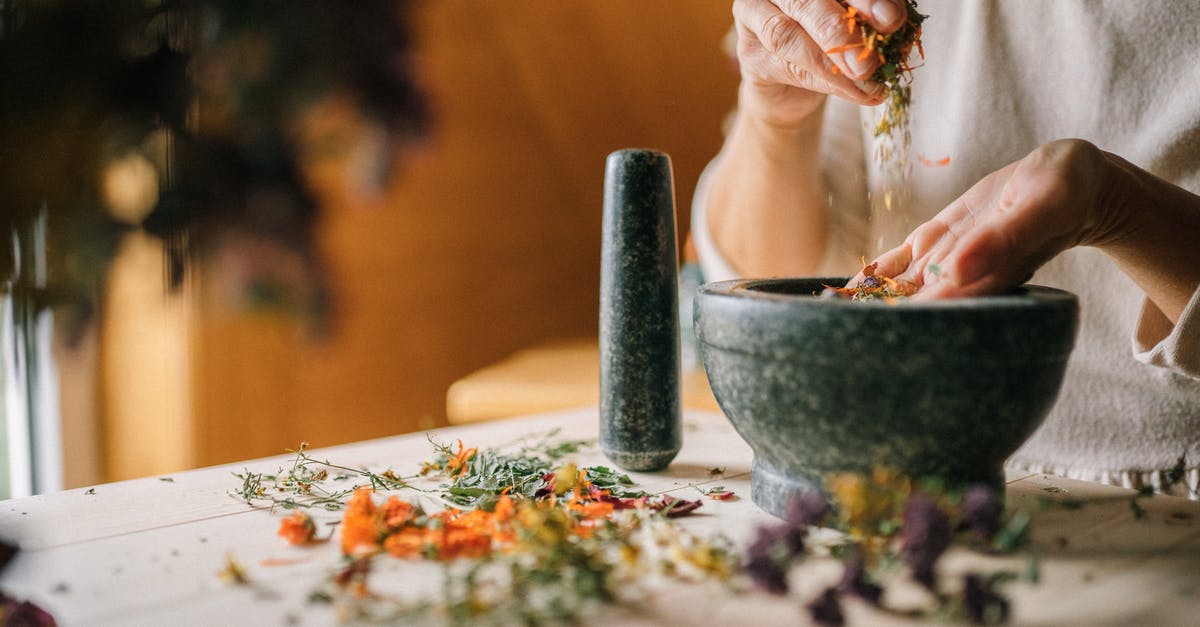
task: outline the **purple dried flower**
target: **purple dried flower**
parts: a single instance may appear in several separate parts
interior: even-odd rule
[[[997,491],[984,484],[976,484],[969,489],[962,498],[961,508],[964,527],[975,533],[980,540],[989,544],[999,529],[1004,508],[1001,498]]]
[[[877,276],[871,275],[864,278],[861,283],[862,286],[868,289],[874,289],[880,287],[881,283],[880,279]]]
[[[856,553],[844,560],[843,576],[838,586],[838,590],[844,593],[854,595],[875,606],[879,606],[882,598],[883,588],[877,584],[867,581],[865,574],[865,564],[861,555]]]
[[[792,563],[806,552],[805,540],[808,527],[822,523],[829,512],[829,505],[824,495],[818,491],[812,490],[801,493],[790,501],[782,523],[760,527],[754,541],[747,550],[746,572],[759,587],[772,594],[784,594],[788,593],[787,573]]]
[[[914,579],[930,589],[934,588],[935,580],[934,567],[938,559],[950,544],[951,532],[948,516],[938,507],[934,499],[924,494],[915,494],[909,500],[905,508],[903,520],[902,542],[900,552],[902,558],[912,571]]]
[[[830,510],[828,502],[824,494],[816,490],[807,490],[799,494],[790,501],[785,516],[785,520],[794,525],[804,527],[817,526],[823,523]]]
[[[785,523],[760,527],[754,542],[748,547],[745,571],[758,586],[768,593],[782,595],[788,592],[787,574],[793,560],[804,553],[806,528]]]
[[[15,627],[53,627],[57,624],[53,617],[47,612],[29,601],[20,601],[0,592],[0,622]]]
[[[972,622],[979,624],[997,624],[1007,622],[1010,611],[1010,604],[1007,598],[995,591],[993,585],[976,574],[970,572],[964,576],[964,606]]]
[[[810,616],[815,623],[822,625],[840,626],[845,624],[845,618],[841,605],[838,590],[832,587],[827,589],[818,597],[807,606]]]
[[[0,540],[0,571],[2,571],[12,559],[16,556],[19,551],[18,547],[16,546]]]

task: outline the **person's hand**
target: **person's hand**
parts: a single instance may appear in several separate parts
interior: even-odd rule
[[[929,221],[915,229],[901,245],[877,257],[876,274],[910,282],[919,289],[913,299],[926,299],[999,293],[1028,279],[1035,270],[1063,250],[1080,245],[1104,246],[1119,232],[1121,219],[1119,203],[1114,200],[1108,154],[1082,140],[1060,140],[1042,146],[1024,158],[985,177]],[[852,286],[862,279],[861,274],[850,281]]]
[[[882,101],[882,86],[869,79],[879,62],[873,55],[861,60],[857,49],[829,54],[825,51],[861,42],[861,35],[847,28],[846,12],[836,0],[734,0],[733,10],[738,37],[737,53],[742,76],[741,110],[760,119],[779,126],[791,126],[799,123],[819,108],[827,94],[833,94],[861,104],[873,105]],[[847,0],[881,33],[892,33],[903,24],[907,8],[903,0]]]

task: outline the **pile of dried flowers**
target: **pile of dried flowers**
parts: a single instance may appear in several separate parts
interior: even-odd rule
[[[1037,561],[1032,552],[1023,572],[965,573],[957,586],[945,581],[936,568],[942,555],[955,543],[991,554],[1009,554],[1027,546],[1030,516],[1022,510],[1005,516],[1001,492],[982,484],[963,489],[948,488],[935,481],[917,482],[891,471],[878,469],[870,475],[846,474],[829,477],[825,483],[837,508],[831,508],[824,495],[809,492],[792,503],[785,522],[762,528],[748,551],[747,572],[760,589],[779,596],[790,592],[789,575],[793,567],[824,550],[843,561],[843,576],[806,605],[812,619],[819,624],[843,625],[843,598],[856,597],[882,611],[907,616],[937,617],[987,624],[1006,622],[1011,605],[1000,589],[1003,584],[1022,578],[1037,581]],[[908,580],[927,590],[928,603],[922,608],[895,608],[886,604],[886,582],[903,585],[905,572]],[[811,543],[810,527],[833,526],[845,534],[830,545]]]
[[[345,509],[338,527],[344,567],[309,598],[313,601],[335,603],[340,617],[349,620],[433,620],[451,623],[533,624],[574,622],[601,604],[638,602],[651,578],[726,581],[738,572],[738,558],[726,540],[700,537],[679,528],[672,520],[698,509],[702,502],[644,493],[625,475],[603,466],[580,467],[564,458],[586,446],[583,441],[551,441],[552,435],[511,452],[432,443],[435,455],[423,464],[419,475],[444,481],[433,491],[416,486],[413,477],[357,470],[312,458],[301,446],[290,469],[277,474],[237,473],[243,484],[237,495],[247,501],[297,510],[281,521],[278,534],[291,545],[319,542],[316,524],[302,508]],[[382,593],[369,584],[376,558],[385,557],[434,561],[442,565],[444,577],[441,596],[434,600],[402,599]],[[446,506],[433,512],[394,493],[378,500],[375,491],[408,489],[437,497]],[[327,482],[355,480],[356,486],[330,490]],[[708,496],[717,500],[732,499],[732,493],[721,488]]]
[[[1003,586],[1018,580],[1038,582],[1039,558],[1029,546],[1030,508],[1005,512],[1002,491],[988,485],[948,486],[934,479],[916,480],[886,469],[826,477],[827,495],[807,492],[791,504],[785,521],[761,527],[742,556],[723,538],[706,538],[682,528],[673,519],[694,512],[702,503],[639,491],[628,476],[602,466],[582,467],[564,459],[587,445],[581,441],[551,442],[552,435],[533,445],[522,445],[514,452],[433,443],[435,454],[415,476],[352,469],[312,458],[301,446],[290,470],[271,475],[240,473],[244,487],[236,494],[247,501],[296,510],[280,521],[279,535],[291,545],[324,542],[304,508],[345,509],[339,524],[342,567],[308,597],[313,602],[334,604],[341,620],[421,622],[457,624],[573,624],[606,604],[635,604],[654,592],[656,580],[717,581],[736,589],[745,580],[773,596],[791,595],[796,573],[807,561],[835,558],[843,569],[839,580],[803,602],[811,618],[819,624],[843,624],[845,600],[854,597],[882,612],[905,617],[935,618],[990,624],[1005,622],[1012,611]],[[422,560],[440,565],[443,575],[440,594],[414,599],[381,592],[369,577],[380,559]],[[952,545],[992,555],[1024,555],[1024,565],[991,572],[952,573],[938,565]],[[430,511],[395,494],[377,498],[376,493],[403,489],[437,497],[446,507]],[[904,588],[923,590],[921,607],[896,602],[890,590]],[[223,575],[234,583],[253,585],[232,556]],[[736,498],[728,490],[695,488],[716,501]],[[1083,507],[1083,501],[1035,502],[1038,507]],[[420,475],[444,481],[434,490],[412,483]],[[1136,516],[1148,492],[1138,492],[1130,502]],[[355,481],[349,489],[328,490],[327,482]],[[837,533],[812,533],[818,527],[833,528]]]

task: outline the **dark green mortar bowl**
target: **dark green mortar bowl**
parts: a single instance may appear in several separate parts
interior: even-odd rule
[[[824,285],[844,285],[847,278],[795,278],[713,282],[700,287],[694,303],[695,329],[710,384],[721,409],[754,452],[752,499],[763,510],[780,517],[799,492],[823,489],[823,478],[837,472],[867,472],[877,467],[891,468],[914,478],[936,477],[951,484],[987,483],[1002,486],[1002,463],[1037,429],[1057,397],[1078,325],[1077,297],[1063,290],[1027,285],[1002,295],[921,303],[842,300],[818,297]]]

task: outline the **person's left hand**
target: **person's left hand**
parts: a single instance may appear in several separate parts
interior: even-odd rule
[[[1083,140],[1059,140],[1042,146],[1024,158],[986,176],[929,221],[915,229],[901,245],[877,257],[876,274],[910,282],[918,288],[914,300],[999,293],[1028,279],[1035,270],[1063,250],[1080,245],[1100,245],[1119,231],[1120,213],[1105,171],[1109,162],[1105,153]],[[863,278],[861,273],[849,282],[853,285]]]

